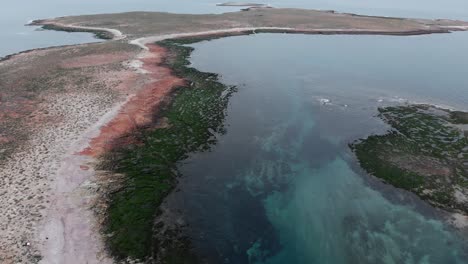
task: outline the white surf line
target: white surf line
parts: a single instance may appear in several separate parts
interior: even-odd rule
[[[92,30],[99,31],[105,31],[110,33],[113,35],[113,39],[111,40],[119,40],[124,39],[127,37],[122,32],[116,29],[104,28],[98,27],[94,27],[78,26],[72,25],[71,27],[78,29]]]
[[[446,29],[466,31],[468,30],[468,26],[452,26],[448,25],[450,26],[438,26],[441,28]]]
[[[361,29],[327,28],[303,29],[287,27],[241,27],[235,28],[214,30],[197,32],[185,33],[176,33],[160,35],[145,37],[140,38],[129,41],[130,44],[136,45],[145,50],[149,50],[147,49],[146,44],[174,38],[186,37],[206,35],[228,33],[240,32],[244,31],[267,30],[286,30],[291,32],[308,33],[330,32],[349,33],[371,33],[394,34],[411,32],[411,30],[407,31],[392,30],[370,29]],[[437,26],[444,29],[468,30],[468,26]],[[428,33],[431,33],[430,29],[428,28]]]
[[[113,35],[113,39],[111,40],[119,40],[124,39],[127,37],[122,32],[116,29],[104,28],[98,27],[94,27],[76,26],[72,26],[75,28],[79,29],[83,29],[99,31],[105,31],[110,33]]]

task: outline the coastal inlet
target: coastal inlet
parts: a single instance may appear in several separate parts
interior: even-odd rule
[[[452,112],[428,106],[401,106],[390,97],[383,97],[385,92],[362,97],[357,93],[353,96],[341,96],[340,85],[331,88],[320,80],[329,80],[327,74],[341,72],[344,68],[338,67],[321,71],[316,67],[310,76],[311,61],[294,66],[305,49],[313,36],[297,36],[285,38],[280,35],[263,34],[252,36],[224,38],[193,44],[208,37],[183,38],[156,43],[170,51],[165,63],[177,75],[187,79],[187,85],[175,90],[172,100],[157,117],[165,119],[163,128],[144,127],[132,135],[136,143],[113,148],[104,158],[102,167],[123,175],[122,185],[109,196],[109,217],[106,226],[113,255],[123,260],[128,257],[166,263],[347,263],[351,262],[362,263],[399,263],[430,260],[429,263],[465,263],[467,240],[442,220],[445,215],[410,193],[382,183],[363,171],[347,144],[372,133],[383,134],[390,127],[374,116],[380,104],[395,105],[395,108],[381,108],[381,113],[389,120],[400,118],[399,122],[388,122],[392,125],[405,124],[405,118],[414,118],[403,111],[414,111],[416,119],[428,121],[420,124],[410,120],[406,124],[419,125],[414,131],[425,131],[424,126],[434,127],[441,122],[458,122],[465,119],[463,112]],[[457,127],[446,127],[444,137],[432,137],[432,145],[448,137],[456,137],[466,144]],[[246,52],[241,46],[265,46],[260,43],[277,43],[278,47]],[[366,43],[351,37],[331,37],[314,45],[323,45],[330,40],[337,44],[336,38],[346,38],[350,45]],[[376,148],[366,142],[374,142],[372,136],[354,148],[366,170],[359,147]],[[280,45],[294,45],[298,52],[277,54]],[[359,82],[348,78],[348,89],[361,89]],[[411,140],[426,141],[432,133],[422,133]],[[279,73],[268,65],[284,65]],[[441,145],[445,148],[459,149],[458,145]],[[412,152],[407,154],[419,162],[418,155]],[[373,41],[388,41],[375,36]],[[375,173],[398,187],[403,187]],[[391,135],[374,137],[385,139]],[[229,54],[221,51],[231,49]],[[409,146],[404,143],[395,146]]]

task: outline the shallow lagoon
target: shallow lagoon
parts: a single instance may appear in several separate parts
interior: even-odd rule
[[[455,51],[467,41],[467,34],[440,35],[413,37],[350,36],[317,36],[263,34],[254,36],[231,37],[197,44],[192,57],[193,66],[203,71],[219,73],[224,83],[238,86],[238,90],[230,100],[226,122],[227,133],[218,137],[219,143],[210,152],[194,154],[179,167],[183,175],[177,190],[169,196],[164,206],[170,209],[177,222],[184,224],[196,250],[210,263],[467,263],[467,242],[441,220],[441,214],[410,193],[383,184],[362,172],[348,148],[348,143],[372,133],[383,132],[388,128],[375,117],[377,107],[414,100],[460,107],[468,102],[467,82],[464,78],[468,60]]]

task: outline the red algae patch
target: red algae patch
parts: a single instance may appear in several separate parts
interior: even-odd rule
[[[173,75],[169,68],[162,66],[163,61],[166,56],[168,51],[164,48],[154,44],[147,45],[149,50],[146,56],[140,60],[144,63],[142,67],[151,81],[146,85],[126,102],[115,118],[106,125],[101,128],[100,133],[97,137],[92,139],[89,146],[78,154],[87,155],[95,157],[100,155],[111,148],[111,143],[132,131],[138,127],[146,125],[154,121],[153,117],[157,112],[162,103],[166,100],[175,87],[184,85],[184,80]],[[132,140],[119,140],[119,143],[123,144],[132,142]]]
[[[81,165],[79,166],[81,170],[85,170],[86,171],[90,169],[90,167],[85,165]]]

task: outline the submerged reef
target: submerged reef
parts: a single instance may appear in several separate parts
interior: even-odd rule
[[[123,260],[128,258],[142,260],[147,262],[168,263],[195,263],[187,240],[160,222],[156,224],[155,220],[160,212],[159,207],[165,197],[175,188],[179,174],[176,166],[193,152],[209,151],[211,146],[216,143],[217,135],[226,132],[223,123],[229,98],[236,88],[219,83],[217,74],[202,72],[190,67],[188,58],[194,48],[180,45],[190,41],[183,40],[165,40],[156,44],[168,48],[169,54],[164,63],[172,69],[174,74],[186,80],[186,85],[176,88],[171,101],[155,118],[154,126],[140,127],[130,135],[135,144],[117,145],[101,158],[100,168],[122,176],[119,187],[108,195],[109,202],[104,230],[107,235],[108,249],[117,258]]]
[[[379,108],[379,117],[393,128],[386,135],[374,135],[350,145],[354,150],[361,165],[367,172],[393,185],[413,192],[434,206],[451,211],[468,213],[468,113],[443,109],[427,105],[407,105]]]

